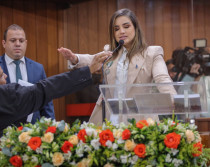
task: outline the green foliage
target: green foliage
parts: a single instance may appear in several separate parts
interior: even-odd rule
[[[126,125],[122,123],[120,125],[114,126],[111,122],[107,121],[100,127],[90,123],[82,123],[77,119],[71,126],[63,121],[58,122],[49,119],[43,118],[35,124],[23,124],[23,129],[19,130],[15,127],[9,127],[4,130],[4,135],[1,139],[0,148],[0,167],[9,167],[13,165],[10,162],[10,158],[19,155],[24,167],[31,167],[41,165],[44,167],[61,166],[78,166],[82,165],[96,167],[101,167],[107,165],[107,167],[119,166],[124,167],[189,167],[194,167],[201,166],[206,167],[208,162],[210,161],[210,149],[203,148],[201,154],[197,156],[193,155],[201,152],[193,145],[200,142],[200,136],[195,126],[192,126],[188,124],[179,123],[176,118],[173,120],[169,119],[165,119],[160,123],[158,124],[152,120],[148,120],[148,126],[144,125],[141,129],[136,126],[136,120],[133,119],[129,120],[130,123]],[[171,134],[174,133],[180,136],[176,146],[169,147],[167,144],[167,135]],[[29,140],[33,137],[39,137],[41,140],[41,145],[34,150],[29,146]],[[72,146],[66,154],[62,149],[62,147],[67,140]],[[63,161],[56,165],[54,156],[58,153]],[[78,138],[80,131],[85,129],[84,142]],[[107,140],[104,147],[100,141],[110,137],[109,135],[113,136],[113,141]],[[130,134],[129,138],[123,139],[122,137],[125,130],[129,130]],[[50,127],[56,127],[55,131],[46,133],[46,130]],[[106,129],[111,130],[103,137],[99,137]],[[134,150],[141,145],[146,147],[136,151]],[[185,133],[190,132],[191,137]],[[49,133],[48,139],[45,135]]]

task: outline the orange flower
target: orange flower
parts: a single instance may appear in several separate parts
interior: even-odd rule
[[[141,129],[145,126],[149,126],[148,122],[145,120],[140,120],[140,121],[136,123],[136,127],[140,128]]]
[[[174,120],[173,123],[172,122],[171,127],[175,126],[176,122]],[[178,122],[177,125],[179,124]]]
[[[22,131],[23,130],[23,126],[21,126],[17,128],[17,130]]]
[[[129,139],[131,135],[131,132],[127,129],[125,129],[122,133],[122,139],[125,140]]]
[[[177,148],[180,143],[181,136],[180,135],[175,133],[175,132],[171,133],[170,133],[166,135],[164,141],[165,145],[169,148],[172,148],[177,149]]]
[[[83,129],[79,131],[77,135],[79,139],[83,141],[85,144],[86,140],[85,136],[87,136],[87,135],[86,131],[87,130]]]
[[[64,153],[68,153],[69,150],[70,152],[72,147],[73,149],[73,144],[68,141],[65,141],[61,148],[61,149]]]
[[[56,133],[56,126],[51,126],[50,128],[49,126],[45,133],[49,132],[54,133]]]
[[[101,144],[101,145],[106,146],[106,142],[109,140],[112,142],[114,142],[114,137],[112,132],[110,132],[112,131],[108,129],[103,131],[99,134],[99,136],[100,140],[99,140]]]
[[[37,148],[41,146],[41,138],[39,137],[33,137],[29,140],[28,145],[32,150],[36,150]]]
[[[144,158],[146,153],[146,146],[143,144],[138,144],[134,149],[134,153],[141,158]]]
[[[10,161],[11,164],[16,167],[21,167],[22,165],[22,160],[20,156],[14,155],[16,156],[12,156],[9,161]]]
[[[197,143],[196,143],[192,146],[195,148],[196,152],[196,153],[191,154],[194,156],[192,157],[197,157],[201,155],[202,153],[202,149],[203,145],[199,142]]]

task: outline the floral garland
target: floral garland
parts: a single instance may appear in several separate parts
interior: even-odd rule
[[[97,166],[112,167],[116,166],[129,167],[151,167],[155,166],[162,167],[168,166],[173,167],[186,167],[207,166],[207,163],[210,159],[210,149],[204,149],[201,143],[201,139],[195,125],[192,125],[180,123],[176,120],[167,119],[162,122],[157,124],[151,119],[136,121],[131,119],[128,125],[122,123],[116,126],[113,125],[108,121],[100,127],[93,124],[84,122],[82,125],[78,120],[71,127],[63,121],[59,122],[49,119],[43,118],[34,125],[29,123],[17,128],[18,127],[9,127],[4,130],[4,135],[1,139],[0,150],[0,166],[3,167],[9,166],[22,167],[32,167],[75,166],[81,167],[92,166]]]

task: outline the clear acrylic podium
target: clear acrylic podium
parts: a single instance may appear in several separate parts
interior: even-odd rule
[[[127,118],[143,119],[141,118],[165,115],[172,115],[173,113],[180,116],[184,115],[186,118],[193,117],[202,113],[207,113],[207,105],[206,90],[205,86],[203,82],[174,82],[172,83],[161,83],[157,84],[153,83],[147,84],[118,85],[100,85],[100,90],[102,94],[105,104],[105,115],[108,120],[114,118],[114,123],[127,122]],[[172,87],[175,89],[175,93],[171,94],[166,92],[167,89]],[[107,115],[112,115],[108,118]]]

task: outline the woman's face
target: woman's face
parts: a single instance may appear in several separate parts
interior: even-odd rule
[[[128,51],[131,46],[135,36],[135,29],[129,17],[125,16],[121,16],[117,18],[114,25],[114,36],[116,41],[119,42],[119,40],[124,40],[124,46]]]

